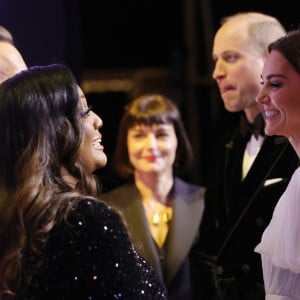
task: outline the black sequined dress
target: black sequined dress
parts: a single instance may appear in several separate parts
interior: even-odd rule
[[[46,254],[47,262],[40,266],[33,265],[30,269],[31,282],[26,280],[29,271],[25,269],[17,294],[17,299],[28,300],[100,300],[113,299],[132,300],[136,299],[147,300],[167,300],[166,291],[158,276],[152,268],[135,250],[130,241],[125,227],[117,214],[104,203],[86,199],[72,209],[67,221],[59,224],[52,230],[47,244],[44,250]],[[37,257],[31,257],[31,261],[35,261]]]

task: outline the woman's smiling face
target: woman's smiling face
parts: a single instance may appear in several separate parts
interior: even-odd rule
[[[268,56],[262,71],[262,87],[256,99],[259,103],[263,105],[263,112],[266,123],[265,132],[269,135],[283,135],[287,137],[295,136],[300,130],[300,97],[299,93],[300,79],[300,75],[282,54],[277,51],[273,50]]]
[[[130,161],[136,172],[147,173],[156,173],[158,174],[166,172],[172,172],[173,165],[176,157],[177,142],[178,143],[173,124],[153,124],[151,125],[136,125],[129,129],[127,139],[128,152]]]
[[[89,108],[87,102],[86,98],[80,88],[78,88],[81,102],[83,109],[82,118],[84,135],[83,136],[82,146],[80,150],[80,157],[83,165],[87,172],[92,173],[96,170],[105,166],[107,162],[107,157],[104,152],[104,148],[102,144],[102,136],[99,130],[103,125],[103,122],[100,117]]]

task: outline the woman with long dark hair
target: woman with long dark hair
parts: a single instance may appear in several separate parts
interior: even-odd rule
[[[37,299],[41,300],[52,299],[165,299],[165,290],[154,271],[137,253],[130,242],[126,229],[118,215],[104,203],[94,198],[98,193],[97,182],[93,176],[95,170],[104,166],[107,159],[103,150],[101,133],[102,121],[88,106],[86,100],[73,75],[64,65],[51,65],[42,67],[33,67],[14,76],[0,84],[0,137],[2,141],[0,151],[0,299]]]

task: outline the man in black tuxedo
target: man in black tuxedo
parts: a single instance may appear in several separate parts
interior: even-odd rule
[[[286,187],[298,163],[297,155],[284,137],[276,136],[267,137],[264,133],[264,121],[261,114],[262,107],[255,100],[260,88],[260,75],[267,52],[267,47],[269,43],[284,35],[285,31],[281,24],[275,18],[260,13],[246,12],[225,18],[222,23],[214,38],[213,51],[213,57],[215,64],[213,76],[217,84],[226,110],[230,112],[241,112],[241,118],[240,127],[233,130],[217,143],[215,157],[216,167],[209,181],[206,197],[206,208],[201,226],[199,250],[202,255],[206,254],[204,261],[211,263],[198,272],[202,279],[202,283],[199,289],[199,299],[246,300],[264,299],[264,293],[262,271],[260,256],[254,252],[254,248],[260,241],[263,232],[270,220],[275,206]],[[212,271],[211,276],[206,275],[207,270]]]

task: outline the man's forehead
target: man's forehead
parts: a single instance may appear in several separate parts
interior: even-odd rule
[[[10,77],[23,70],[27,69],[27,67],[21,55],[17,49],[12,45],[9,43],[4,41],[0,41],[0,83],[9,77]]]
[[[23,59],[20,53],[14,46],[9,43],[4,41],[0,41],[0,54],[1,58],[2,58],[6,57],[7,59],[12,61],[17,60],[23,60]]]

